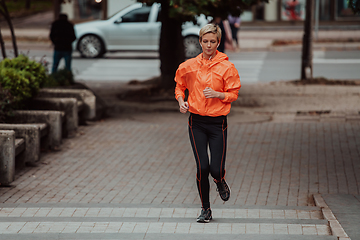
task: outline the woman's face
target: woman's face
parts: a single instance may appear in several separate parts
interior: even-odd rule
[[[208,33],[204,35],[203,35],[202,39],[200,42],[203,52],[203,57],[207,59],[211,56],[214,57],[218,46],[218,43],[217,34],[213,33]]]

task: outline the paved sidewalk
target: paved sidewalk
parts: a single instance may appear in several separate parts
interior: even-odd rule
[[[351,239],[360,239],[360,231],[359,227],[360,217],[360,195],[338,194],[332,195],[334,194],[323,194],[324,199],[333,212],[335,216],[343,227],[344,229]]]
[[[338,239],[331,235],[328,221],[323,219],[320,209],[313,205],[312,193],[333,194],[359,194],[360,164],[360,122],[336,122],[328,123],[306,122],[239,124],[236,115],[229,117],[229,140],[227,159],[227,179],[232,191],[230,200],[224,204],[218,196],[213,185],[211,191],[211,197],[214,221],[207,225],[194,222],[201,207],[195,183],[195,166],[187,134],[187,116],[177,113],[134,113],[103,120],[88,126],[82,126],[77,137],[65,140],[61,151],[44,154],[38,167],[30,168],[19,174],[12,188],[0,188],[0,239],[201,239],[216,239],[220,236],[227,239],[288,239],[290,234],[292,239]]]

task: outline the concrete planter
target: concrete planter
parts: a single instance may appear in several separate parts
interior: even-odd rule
[[[39,161],[40,157],[41,141],[41,137],[48,135],[48,129],[47,124],[43,123],[38,124],[0,124],[0,130],[14,130],[16,138],[22,138],[25,144],[24,155],[21,159],[16,162],[16,168],[20,168],[24,167],[26,163],[33,163]]]
[[[62,130],[65,132],[64,137],[71,137],[75,136],[78,127],[79,119],[78,112],[79,106],[78,108],[79,103],[76,98],[35,98],[30,104],[31,109],[38,110],[52,110],[61,111],[65,113],[65,123],[66,121],[65,128]]]
[[[22,124],[29,123],[44,123],[49,126],[48,143],[50,148],[54,149],[58,149],[60,147],[62,140],[62,130],[63,126],[64,112],[58,111],[34,111],[32,110],[26,111],[20,110],[22,111],[14,111],[13,116],[8,118],[7,122]]]
[[[0,185],[9,185],[15,178],[15,132],[11,130],[10,131],[6,130],[2,131],[0,131]]]
[[[94,94],[90,91],[85,89],[41,89],[38,94],[37,98],[75,98],[80,102],[82,102],[84,106],[83,109],[79,115],[80,119],[80,121],[85,120],[91,120],[95,118],[96,116],[96,98]]]

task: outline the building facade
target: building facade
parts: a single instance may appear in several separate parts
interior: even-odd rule
[[[262,23],[275,24],[292,24],[295,22],[302,22],[305,18],[305,4],[306,0],[270,0],[270,3],[260,3],[256,6],[245,10],[241,17],[242,21],[250,25]],[[100,19],[106,19],[122,9],[136,2],[136,0],[74,0],[70,3],[62,4],[61,11],[67,13],[70,19],[75,22],[79,22]],[[348,0],[315,0],[314,8],[318,9],[317,13],[320,23],[359,24],[360,19],[360,15],[354,15],[348,5]]]
[[[277,22],[296,21],[300,21],[305,19],[305,8],[306,0],[270,0],[269,4],[263,3],[259,4],[251,9],[250,11],[246,11],[249,17],[243,20],[254,22],[254,21]],[[360,21],[360,15],[354,15],[352,11],[348,6],[348,0],[314,0],[314,4],[315,12],[318,11],[319,21],[326,21],[330,22],[341,21]]]
[[[69,3],[63,3],[61,6],[61,12],[66,13],[73,22],[80,22],[94,20],[102,19],[106,19],[126,7],[136,2],[136,0],[74,0]]]

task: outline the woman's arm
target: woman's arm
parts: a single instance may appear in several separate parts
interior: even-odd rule
[[[218,98],[222,100],[225,99],[225,94],[222,92],[218,92],[209,87],[206,87],[203,91],[205,97],[208,98]]]
[[[232,102],[237,100],[239,91],[241,87],[240,78],[238,72],[234,66],[233,64],[226,72],[224,76],[224,90],[225,98],[221,100],[224,102]]]
[[[184,98],[180,96],[179,98],[178,96],[178,100],[177,98],[179,104],[179,108],[181,113],[186,113],[188,111],[189,107],[189,106],[188,102],[186,102],[182,99]]]

